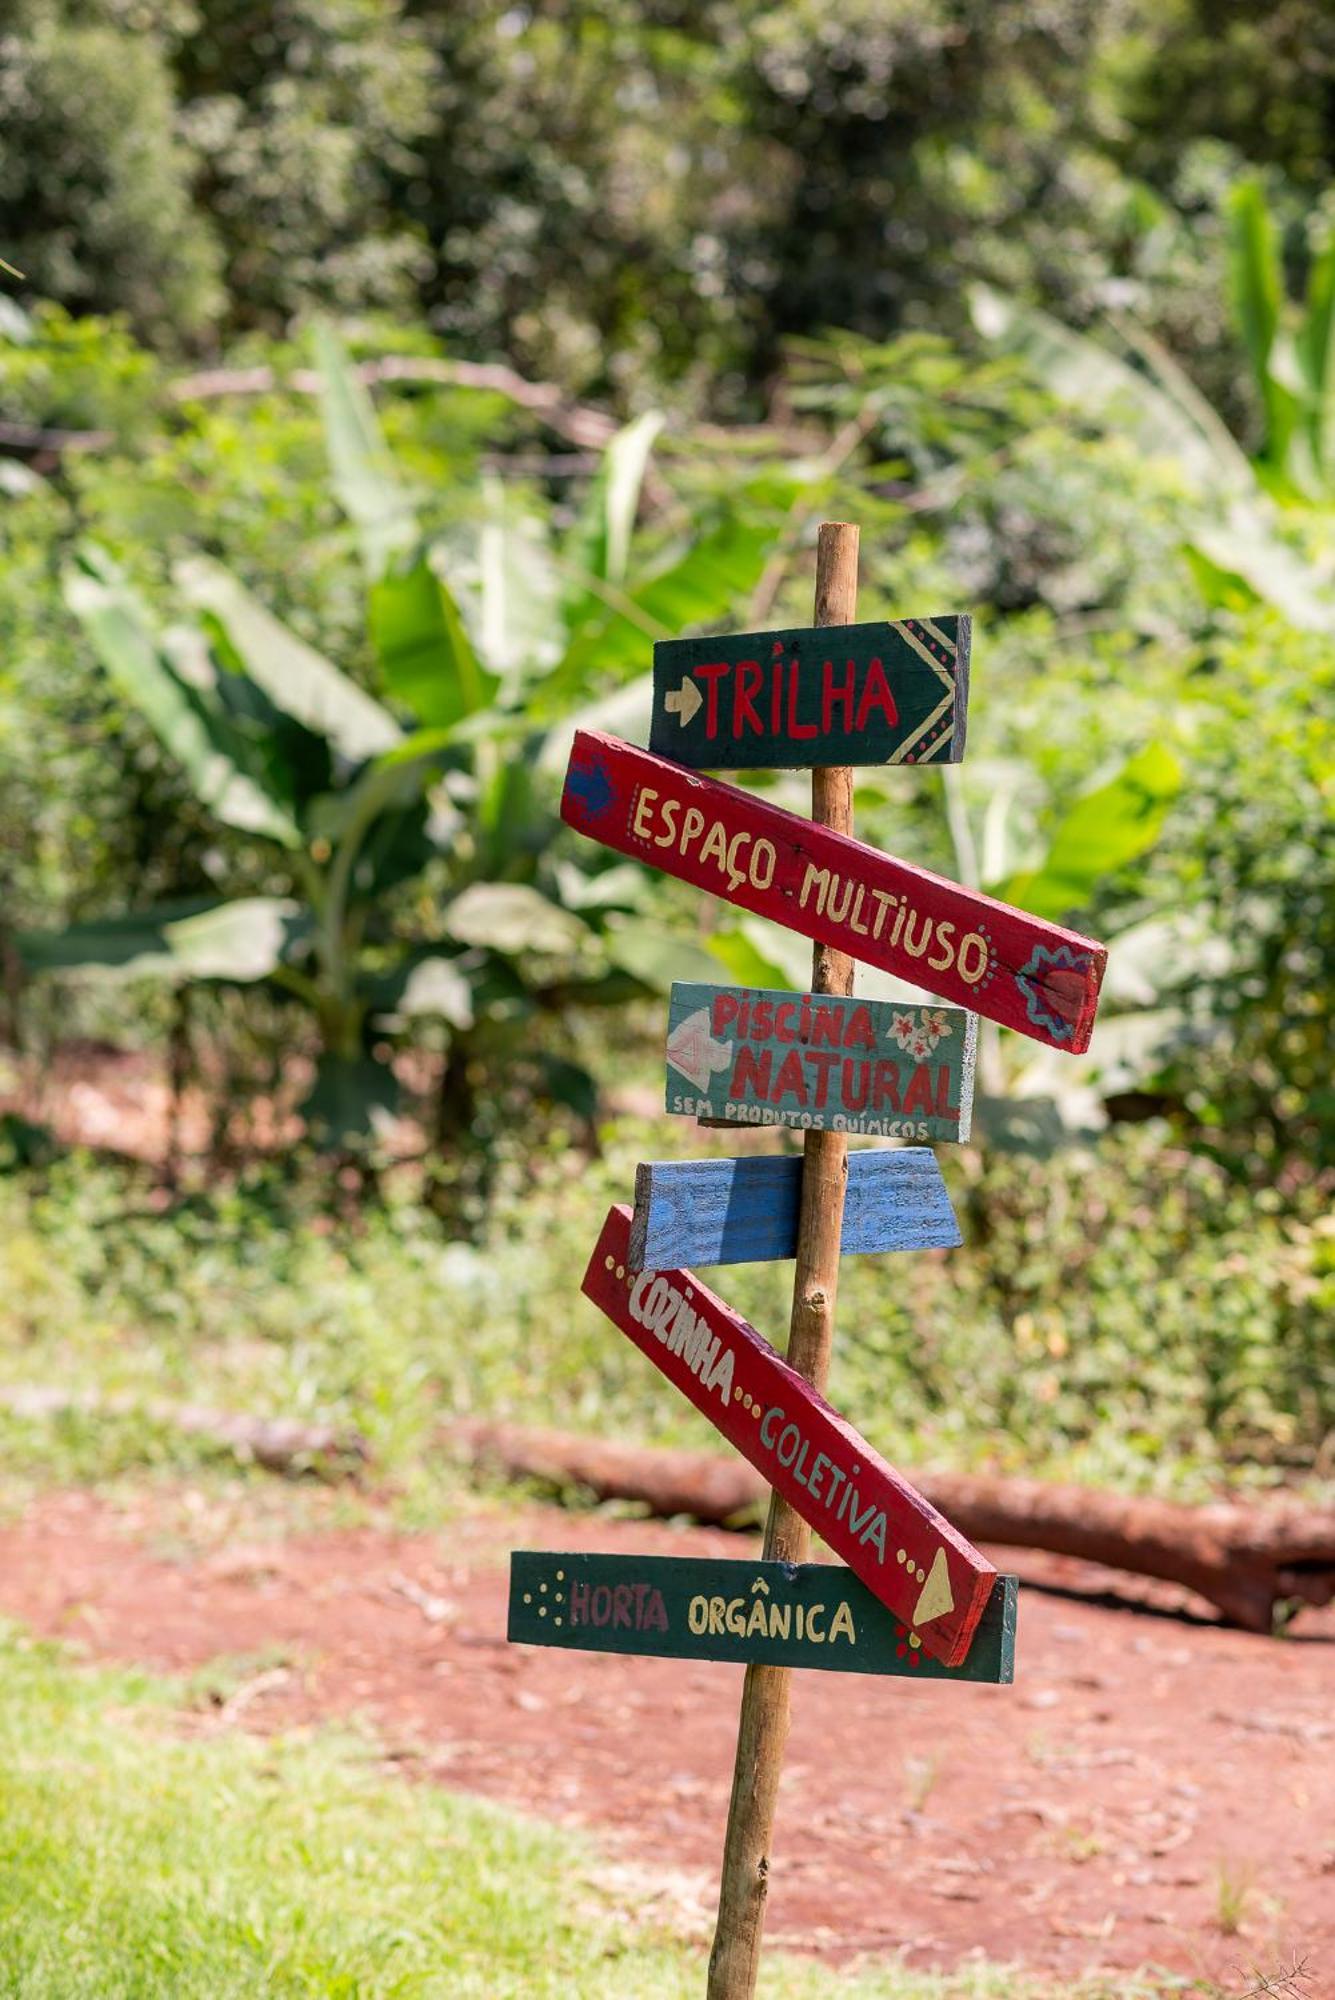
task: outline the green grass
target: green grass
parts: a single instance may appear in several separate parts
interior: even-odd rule
[[[443,1415],[481,1413],[661,1442],[714,1445],[710,1428],[579,1295],[580,1278],[607,1205],[630,1189],[636,1159],[699,1147],[685,1121],[624,1119],[592,1165],[550,1144],[527,1187],[512,1176],[481,1246],[450,1241],[406,1192],[337,1224],[317,1210],[322,1186],[259,1172],[249,1185],[202,1189],[171,1214],[159,1211],[146,1184],[76,1156],[36,1174],[0,1176],[0,1385],[52,1381],[130,1403],[130,1415],[21,1419],[0,1412],[0,1457],[12,1478],[102,1480],[143,1467],[198,1468],[210,1454],[136,1409],[156,1397],[266,1413],[318,1415],[364,1431],[373,1446],[376,1481],[394,1488],[403,1512],[436,1519],[451,1490],[434,1437]],[[831,1395],[894,1461],[964,1467],[985,1465],[1199,1498],[1227,1481],[1257,1484],[1311,1469],[1335,1399],[1322,1316],[1335,1301],[1335,1240],[1305,1194],[1286,1202],[1235,1187],[1211,1162],[1169,1148],[1151,1132],[1122,1130],[1091,1155],[1071,1152],[1047,1163],[940,1153],[967,1240],[957,1253],[846,1260]],[[786,1325],[790,1266],[730,1268],[715,1283],[762,1330],[780,1339]]]
[[[703,1951],[637,1919],[600,1880],[597,1849],[490,1807],[385,1774],[369,1741],[323,1733],[298,1741],[213,1733],[185,1708],[190,1689],[123,1670],[89,1669],[10,1628],[0,1628],[0,1994],[35,2000],[252,2000],[262,1996],[316,1996],[328,2000],[450,1995],[452,2000],[661,2000],[703,1992]],[[761,1980],[765,2000],[1040,2000],[1050,1989],[996,1967],[944,1978],[890,1969],[843,1976],[775,1955]],[[1081,1984],[1069,2000],[1125,2000],[1164,1989],[1119,1977],[1116,1986]]]

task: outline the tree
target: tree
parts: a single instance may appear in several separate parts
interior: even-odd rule
[[[32,288],[75,309],[125,312],[149,339],[171,349],[201,336],[222,306],[218,249],[209,221],[191,198],[192,160],[176,131],[175,87],[164,44],[156,34],[131,34],[104,13],[90,17],[55,0],[20,0],[18,19],[0,39],[0,111],[5,135],[0,154],[0,247]]]

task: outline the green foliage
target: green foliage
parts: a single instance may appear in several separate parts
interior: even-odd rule
[[[219,268],[212,228],[192,199],[192,159],[176,133],[176,88],[160,38],[137,32],[112,9],[71,7],[62,0],[20,0],[18,20],[0,38],[0,93],[6,140],[0,160],[0,241],[32,287],[74,309],[127,313],[143,333],[169,349],[197,335],[220,310]]]
[[[1197,689],[1198,787],[1186,815],[1180,852],[1181,895],[1222,947],[1195,978],[1195,1051],[1177,1066],[1177,1081],[1209,1144],[1237,1170],[1258,1179],[1335,1167],[1335,1105],[1329,1057],[1330,997],[1335,988],[1335,856],[1328,833],[1335,796],[1335,743],[1328,721],[1335,698],[1335,644],[1291,629],[1273,616],[1246,610],[1224,621]]]
[[[879,339],[912,326],[959,330],[962,283],[981,278],[1084,324],[1116,297],[1195,363],[1232,416],[1235,348],[1218,303],[1227,247],[1216,211],[1220,188],[1250,160],[1286,179],[1295,216],[1311,209],[1329,172],[1326,100],[1335,53],[1321,0],[1290,0],[1258,22],[1230,0],[1099,8],[1071,0],[1038,11],[1019,0],[927,0],[915,7],[779,0],[758,8],[629,0],[611,13],[576,1],[519,10],[453,0],[19,0],[0,70],[10,147],[0,178],[0,242],[37,290],[79,310],[123,311],[165,351],[215,330],[280,332],[309,308],[410,311],[480,357],[503,353],[531,370],[639,407],[669,386],[681,401],[753,409],[785,336],[840,325]]]
[[[1128,971],[1151,1003],[1170,995],[1180,1004],[1163,1038],[1164,1080],[1190,1106],[1212,1145],[1240,1171],[1262,1177],[1293,1152],[1325,1169],[1335,1157],[1331,1091],[1318,1050],[1327,1031],[1335,964],[1328,828],[1333,782],[1329,731],[1321,728],[1335,670],[1335,601],[1328,582],[1333,519],[1320,475],[1331,365],[1327,262],[1335,233],[1312,260],[1307,311],[1290,334],[1274,229],[1257,184],[1242,183],[1231,200],[1237,310],[1272,417],[1265,452],[1255,470],[1171,359],[1124,322],[1094,341],[989,295],[977,301],[984,330],[1046,374],[1062,400],[1111,424],[1135,421],[1138,435],[1180,470],[1187,491],[1176,531],[1202,605],[1180,636],[1188,671],[1173,678],[1181,744],[1194,774],[1149,888],[1162,919],[1149,955],[1135,939]],[[1119,808],[1094,796],[1098,833],[1117,845]],[[1320,363],[1300,380],[1276,356],[1300,350]],[[1113,352],[1114,339],[1138,361]]]
[[[1098,892],[1158,843],[1169,806],[1181,789],[1184,774],[1176,756],[1159,745],[1152,745],[1132,757],[1114,778],[1078,799],[1053,830],[1042,864],[987,885],[988,893],[1059,922],[1089,907]]]
[[[196,554],[175,564],[174,586],[197,624],[160,626],[105,549],[83,545],[66,573],[65,595],[120,696],[144,718],[210,818],[278,848],[249,865],[270,893],[150,908],[134,916],[19,936],[30,970],[271,983],[311,1010],[318,1032],[316,1080],[302,1107],[313,1132],[341,1146],[362,1141],[395,1107],[385,1033],[407,1034],[436,1011],[450,1046],[439,1136],[469,1134],[475,1125],[473,1059],[485,1041],[490,1063],[519,1056],[538,1010],[620,998],[627,989],[606,902],[576,893],[572,908],[549,853],[557,828],[554,779],[535,787],[529,769],[544,749],[526,719],[533,689],[550,674],[560,680],[563,709],[605,682],[606,664],[589,637],[607,624],[606,599],[634,601],[631,542],[657,419],[639,421],[614,438],[559,557],[549,549],[545,517],[485,501],[471,591],[457,599],[444,574],[455,552],[427,538],[365,394],[329,331],[321,333],[324,431],[337,482],[361,542],[374,666],[387,700],[416,714],[407,722],[263,606],[223,564]],[[534,1045],[535,1088],[589,1117],[593,1086],[569,1060]],[[547,630],[516,628],[510,567],[494,545],[517,533],[547,612]],[[417,883],[431,898],[430,935],[393,919]],[[745,581],[759,565],[759,536],[741,543]],[[685,585],[693,555],[684,541],[672,566]],[[632,870],[612,903],[641,900]],[[710,583],[720,582],[716,544],[704,553]]]
[[[1228,196],[1231,298],[1265,419],[1263,463],[1283,486],[1311,499],[1335,495],[1335,220],[1309,244],[1306,304],[1301,310],[1288,309],[1278,227],[1258,178],[1241,180]]]
[[[0,318],[0,383],[7,420],[55,430],[110,429],[120,443],[140,434],[151,419],[161,388],[162,368],[133,338],[122,322],[89,315],[76,318],[48,301],[39,301],[27,313],[0,299],[8,309]]]
[[[1137,36],[1121,58],[1122,149],[1138,170],[1157,180],[1168,173],[1181,150],[1206,137],[1244,158],[1280,169],[1307,198],[1323,189],[1331,173],[1327,96],[1335,72],[1335,24],[1323,0],[1287,0],[1259,11],[1240,0],[1158,0],[1140,16]]]
[[[100,1420],[2,1419],[10,1473],[105,1475],[138,1462],[196,1465],[217,1451],[133,1414],[156,1396],[259,1411],[305,1411],[366,1434],[381,1476],[434,1516],[451,1477],[436,1440],[440,1421],[469,1413],[709,1448],[716,1434],[578,1294],[588,1252],[610,1202],[624,1198],[637,1159],[699,1150],[686,1122],[622,1120],[604,1134],[606,1157],[573,1170],[557,1136],[509,1132],[488,1225],[477,1245],[445,1241],[401,1175],[394,1198],[331,1235],[319,1214],[323,1189],[272,1168],[196,1193],[169,1213],[154,1213],[111,1171],[70,1159],[0,1181],[9,1286],[0,1308],[0,1381],[32,1380],[31,1329],[40,1327],[46,1376],[123,1399],[127,1414]],[[1064,1149],[1041,1165],[988,1148],[981,1160],[941,1156],[966,1243],[948,1256],[847,1260],[831,1396],[895,1463],[986,1466],[1199,1497],[1222,1483],[1265,1484],[1302,1472],[1316,1479],[1335,1404],[1328,1322],[1335,1299],[1335,1244],[1320,1183],[1311,1175],[1255,1192],[1157,1127],[1120,1128],[1092,1149]],[[774,1264],[730,1272],[727,1297],[764,1332],[786,1324],[791,1271]],[[621,1049],[621,1071],[647,1075],[652,1053]]]
[[[429,42],[401,0],[207,0],[173,24],[169,38],[182,138],[194,156],[197,183],[243,323],[280,330],[294,310],[315,305],[349,308],[397,305],[409,297],[431,262],[420,218],[407,219],[395,196],[398,177],[414,170],[417,143],[436,121],[441,78]]]
[[[20,934],[24,960],[33,972],[96,972],[106,979],[160,978],[176,983],[210,979],[242,984],[271,977],[286,960],[309,924],[297,902],[274,898],[239,898],[211,907],[159,905],[152,912],[76,923],[54,933]]]
[[[227,825],[295,845],[300,835],[282,800],[268,792],[261,764],[265,747],[234,722],[225,698],[228,687],[208,660],[196,686],[170,656],[170,639],[154,632],[143,607],[106,553],[92,544],[81,551],[66,577],[65,596],[70,609],[79,617],[107,672],[125,699],[139,710],[171,755],[183,766],[202,804]]]

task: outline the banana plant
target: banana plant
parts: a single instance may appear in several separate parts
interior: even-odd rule
[[[1260,461],[1263,474],[1281,495],[1288,491],[1313,502],[1335,500],[1335,223],[1328,224],[1320,240],[1313,244],[1303,303],[1294,305],[1287,299],[1279,231],[1259,179],[1252,175],[1231,188],[1226,205],[1231,305],[1249,360],[1266,425]]]
[[[158,621],[105,549],[82,546],[65,575],[65,598],[122,699],[140,712],[216,821],[260,845],[272,894],[190,901],[19,938],[20,953],[31,971],[270,984],[309,1010],[319,1051],[315,1082],[302,1110],[314,1135],[343,1148],[362,1141],[395,1108],[394,1074],[376,1051],[426,1017],[443,1024],[450,1050],[443,1137],[472,1122],[476,1099],[468,1075],[480,1058],[532,1074],[535,1092],[590,1111],[592,1082],[566,1055],[541,1052],[531,1028],[537,1014],[625,998],[657,977],[658,960],[644,953],[646,877],[590,856],[583,868],[557,850],[556,784],[543,773],[542,749],[585,704],[624,692],[652,637],[723,611],[760,573],[769,530],[733,517],[669,550],[652,573],[635,565],[635,520],[658,417],[642,417],[613,438],[574,529],[556,546],[541,516],[492,487],[481,493],[472,540],[435,545],[423,534],[413,494],[395,467],[366,392],[331,332],[317,331],[324,426],[335,491],[359,543],[379,692],[372,694],[276,618],[221,563],[196,555],[174,571],[182,617]],[[414,883],[431,906],[422,934],[405,937],[386,911]]]
[[[1232,593],[1266,603],[1301,630],[1335,634],[1335,599],[1324,576],[1286,533],[1281,500],[1304,499],[1303,492],[1263,475],[1171,355],[1145,331],[1125,316],[1107,321],[1096,336],[1074,332],[1038,309],[979,285],[969,299],[977,330],[997,349],[1023,358],[1061,403],[1135,440],[1147,457],[1174,461],[1184,486],[1185,549],[1208,601],[1225,602]],[[1257,353],[1266,344],[1262,322]]]
[[[1178,987],[1209,943],[1194,913],[1126,920],[1120,910],[1135,903],[1136,867],[1153,851],[1185,779],[1177,754],[1163,744],[1150,743],[1077,799],[1022,848],[1016,824],[1028,816],[1016,810],[1035,783],[1031,768],[997,763],[976,772],[972,785],[965,766],[943,767],[946,819],[960,879],[1033,914],[1082,927],[1091,908],[1112,889],[1124,892],[1110,917],[1093,926],[1108,948],[1099,1020],[1091,1048],[1083,1058],[1034,1050],[986,1022],[980,1024],[975,1124],[986,1142],[1017,1150],[1044,1151],[1103,1127],[1105,1099],[1142,1084],[1162,1069],[1165,1050],[1188,1028],[1178,1002]]]

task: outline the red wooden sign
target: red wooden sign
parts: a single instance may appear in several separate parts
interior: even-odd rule
[[[631,1210],[623,1205],[611,1208],[583,1281],[583,1291],[804,1517],[839,1559],[848,1565],[885,1605],[920,1635],[923,1649],[950,1667],[964,1660],[997,1571],[825,1401],[751,1326],[687,1270],[631,1272],[628,1264]]]
[[[562,802],[562,816],[575,830],[702,888],[1066,1052],[1088,1048],[1107,953],[1100,944],[825,829],[739,789],[693,773],[600,732],[576,732]]]

